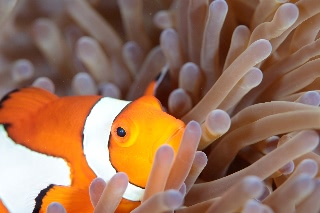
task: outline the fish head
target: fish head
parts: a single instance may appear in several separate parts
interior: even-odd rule
[[[127,105],[115,119],[112,125],[109,143],[110,160],[117,171],[126,172],[131,183],[144,188],[150,173],[157,149],[164,144],[170,145],[176,153],[179,148],[181,139],[186,125],[180,120],[163,111],[161,104],[154,96],[144,96]]]

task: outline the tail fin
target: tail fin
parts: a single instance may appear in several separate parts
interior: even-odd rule
[[[30,88],[26,88],[15,90],[4,96],[0,102],[0,124],[9,124],[13,123],[18,120],[23,119],[37,113],[40,109],[44,107],[49,103],[57,99],[57,96],[49,92],[42,89],[33,87],[28,87]]]

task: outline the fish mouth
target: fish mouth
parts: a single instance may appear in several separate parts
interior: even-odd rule
[[[169,134],[171,136],[167,137],[160,137],[158,141],[155,144],[154,143],[152,156],[150,156],[151,163],[153,161],[157,151],[161,145],[170,145],[173,149],[175,154],[176,154],[180,146],[185,127],[184,125],[181,125]],[[165,133],[164,131],[164,135],[169,135]]]
[[[172,134],[171,135],[166,141],[165,144],[171,145],[175,152],[176,153],[177,152],[181,143],[182,138],[185,128],[186,127],[182,126],[180,127]]]

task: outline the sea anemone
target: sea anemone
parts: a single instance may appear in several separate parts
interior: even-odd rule
[[[163,212],[172,211],[184,213],[193,212],[319,212],[320,204],[316,198],[320,195],[319,168],[320,161],[318,144],[320,124],[319,64],[320,46],[319,38],[320,20],[320,8],[316,0],[209,0],[161,0],[153,1],[131,0],[104,1],[96,0],[13,0],[0,2],[1,13],[0,18],[0,97],[13,88],[31,85],[44,88],[60,95],[79,95],[96,94],[130,100],[134,100],[149,91],[159,99],[166,111],[188,124],[176,157],[169,146],[163,146],[158,150],[142,203],[134,212]],[[118,173],[107,183],[98,178],[93,181],[90,190],[90,195],[97,212],[114,212],[129,181],[125,173]],[[64,212],[63,206],[53,202],[47,212]]]

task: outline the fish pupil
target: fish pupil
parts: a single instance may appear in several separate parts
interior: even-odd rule
[[[126,131],[121,127],[118,127],[117,130],[117,135],[120,137],[124,137],[126,135]]]

